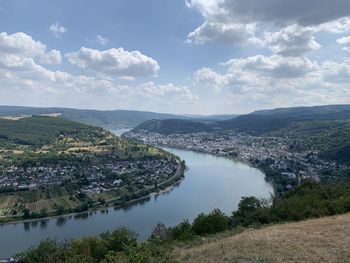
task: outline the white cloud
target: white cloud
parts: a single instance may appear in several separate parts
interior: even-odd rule
[[[344,37],[337,39],[337,43],[343,46],[343,50],[349,52],[350,52],[350,36],[346,36],[348,37]]]
[[[231,24],[217,23],[213,23],[206,21],[204,24],[197,28],[192,32],[188,34],[188,42],[193,42],[197,44],[203,44],[207,42],[213,42],[211,41],[219,42],[227,44],[232,44],[243,43],[253,37],[256,30],[256,24],[243,24],[235,23]]]
[[[35,41],[32,37],[22,32],[15,33],[11,35],[1,31],[0,36],[0,54],[5,55],[11,54],[17,56],[21,58],[31,58],[39,60],[41,62],[48,64],[61,64],[61,55],[60,51],[56,50],[52,50],[47,53],[47,48],[44,44],[39,41]]]
[[[319,49],[321,45],[315,41],[314,35],[314,29],[311,27],[302,27],[294,23],[293,25],[283,28],[279,31],[275,32],[269,32],[265,33],[264,43],[273,53],[285,56],[302,56],[306,54],[311,51]]]
[[[131,51],[133,52],[126,51],[122,48],[114,48],[102,51],[83,47],[77,52],[70,53],[66,55],[70,63],[74,64],[81,68],[93,71],[95,73],[112,77],[127,77],[132,78],[142,76],[155,76],[160,68],[158,62],[152,58],[142,54],[138,51]]]
[[[105,45],[109,42],[108,38],[104,37],[100,36],[102,35],[97,35],[96,39],[97,43],[102,44],[100,45]]]
[[[305,0],[301,1],[279,0],[267,0],[263,1],[259,0],[247,0],[243,1],[239,0],[188,0],[187,5],[192,8],[195,8],[201,12],[207,19],[219,21],[231,21],[244,23],[259,22],[276,23],[284,25],[296,23],[304,26],[313,25],[317,25],[350,16],[350,7],[347,0],[335,0],[330,4],[329,0]]]
[[[221,73],[211,68],[202,68],[194,73],[195,82],[197,87],[210,87],[216,90],[218,98],[210,97],[211,100],[221,100],[222,107],[230,108],[234,107],[244,111],[249,111],[254,109],[308,105],[348,103],[350,96],[350,60],[346,59],[342,62],[337,62],[327,61],[323,63],[317,63],[312,61],[305,57],[285,57],[277,55],[269,56],[256,56],[238,59],[232,59],[226,63],[220,64],[226,67],[226,71]]]
[[[287,79],[300,78],[304,77],[308,74],[318,70],[318,66],[316,62],[311,61],[305,57],[285,57],[277,55],[267,56],[258,55],[256,56],[236,59],[232,59],[222,65],[228,67],[227,73],[223,74],[218,73],[210,68],[202,68],[195,72],[194,76],[197,82],[207,82],[218,85],[218,87],[223,87],[229,85],[233,82],[248,82],[257,78],[266,79]]]
[[[245,72],[249,72],[266,77],[279,78],[298,78],[303,77],[307,74],[316,70],[318,67],[317,63],[311,61],[305,57],[284,57],[277,55],[270,56],[268,57],[260,55],[255,56],[242,59],[232,59],[224,64],[229,66],[229,71],[236,73]]]
[[[323,31],[338,34],[348,32],[350,31],[350,17],[345,17],[343,18],[342,18],[328,22],[315,26],[314,27],[316,32]]]
[[[330,61],[326,61],[322,66],[322,73],[323,81],[330,83],[346,84],[350,83],[350,60],[343,60],[345,61],[339,63]]]
[[[50,25],[49,30],[51,32],[55,35],[54,36],[58,38],[62,36],[67,30],[66,28],[58,23],[53,23],[55,24]]]
[[[187,87],[177,85],[170,83],[164,85],[160,85],[150,82],[134,85],[121,85],[113,81],[100,79],[95,77],[80,75],[76,76],[66,72],[49,70],[35,63],[33,59],[22,59],[12,55],[8,55],[0,60],[0,104],[31,104],[41,106],[51,106],[55,105],[59,106],[76,107],[91,107],[93,101],[93,107],[106,108],[132,108],[143,110],[166,111],[175,105],[192,105],[198,101],[198,97],[191,92]]]
[[[319,48],[319,44],[316,41],[313,36],[316,32],[325,31],[331,33],[342,33],[350,30],[350,6],[347,0],[335,0],[330,4],[328,0],[306,0],[302,1],[280,0],[247,0],[243,1],[239,0],[186,0],[187,7],[197,10],[203,17],[205,21],[203,24],[195,29],[188,35],[187,40],[198,44],[202,44],[212,41],[228,44],[260,44],[265,41],[259,38],[260,32],[267,32],[268,36],[268,41],[272,41],[270,49],[277,54],[298,55]],[[276,31],[270,32],[271,28]]]
[[[49,64],[60,64],[62,60],[62,56],[59,50],[50,50],[45,56],[43,60],[44,63]]]
[[[59,59],[59,51],[55,50],[45,53],[46,46],[40,42],[35,41],[29,36],[22,33],[14,36],[0,33],[0,104],[50,106],[83,107],[85,108],[92,107],[113,109],[118,108],[133,108],[141,110],[168,111],[182,105],[191,106],[197,102],[198,98],[189,88],[169,83],[162,85],[151,82],[147,82],[142,84],[128,85],[123,85],[119,84],[113,80],[102,79],[95,76],[81,75],[74,75],[68,72],[51,70],[42,65],[43,61],[42,56],[48,60],[55,61]],[[18,42],[17,39],[24,40]]]
[[[232,79],[234,79],[232,75],[228,73],[223,75],[216,72],[211,68],[201,68],[194,73],[194,78],[197,83],[203,83],[207,85],[205,86],[209,86],[215,88],[216,90],[220,90],[223,87],[227,86]]]

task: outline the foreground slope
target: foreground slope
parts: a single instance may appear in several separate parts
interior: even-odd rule
[[[350,262],[350,250],[347,248],[350,241],[350,214],[341,215],[304,221],[301,222],[276,225],[257,230],[251,229],[235,235],[224,235],[215,237],[203,242],[201,245],[176,249],[174,255],[178,262],[186,262],[190,263],[199,262],[242,262],[246,263],[251,262],[331,262]]]

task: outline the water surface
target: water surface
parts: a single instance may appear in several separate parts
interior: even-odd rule
[[[185,219],[193,220],[200,212],[209,212],[217,208],[228,214],[236,209],[241,197],[246,196],[269,197],[273,191],[272,186],[266,182],[262,172],[243,163],[206,154],[176,149],[164,148],[185,160],[189,169],[185,174],[185,179],[177,186],[169,192],[153,196],[141,202],[118,209],[111,208],[106,212],[97,211],[80,215],[62,217],[30,222],[0,225],[0,258],[8,257],[36,244],[41,240],[49,238],[57,239],[61,241],[78,237],[97,234],[114,229],[119,226],[125,226],[138,233],[140,240],[146,239],[159,221],[168,226],[173,226]]]

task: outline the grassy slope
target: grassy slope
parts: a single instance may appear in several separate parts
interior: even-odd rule
[[[328,217],[293,223],[272,226],[257,230],[251,229],[235,235],[220,235],[203,242],[203,244],[191,247],[180,248],[176,249],[174,257],[180,262],[186,262],[190,263],[199,262],[242,262],[246,263],[251,262],[281,262],[285,263],[292,262],[350,262],[350,250],[347,248],[350,241],[350,214],[344,214],[344,215]]]

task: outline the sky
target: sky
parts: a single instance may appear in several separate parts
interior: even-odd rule
[[[124,109],[186,114],[239,114],[261,109],[284,107],[350,103],[350,3],[346,0],[141,0],[69,0],[0,0],[0,105],[10,105],[96,109]]]

